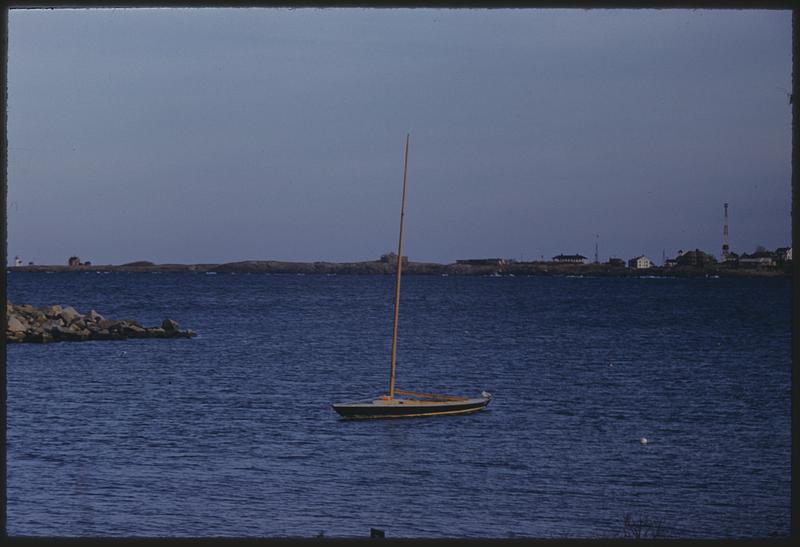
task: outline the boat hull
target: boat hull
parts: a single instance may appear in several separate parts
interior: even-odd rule
[[[467,414],[479,411],[487,407],[491,399],[486,397],[477,399],[466,399],[462,401],[455,401],[437,402],[395,399],[388,401],[380,399],[369,402],[333,404],[333,408],[342,418],[355,419],[396,418]]]

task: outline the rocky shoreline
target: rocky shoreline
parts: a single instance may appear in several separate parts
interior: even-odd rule
[[[791,266],[775,267],[740,267],[714,263],[703,267],[681,266],[639,269],[601,264],[580,264],[549,262],[511,262],[503,264],[442,264],[409,261],[403,265],[403,273],[407,275],[438,275],[471,276],[500,275],[630,277],[653,276],[676,277],[780,277],[791,276]],[[156,273],[179,272],[202,273],[250,273],[326,275],[390,275],[395,273],[395,264],[383,261],[368,261],[343,263],[321,262],[247,261],[218,264],[156,264],[144,261],[118,265],[89,265],[83,264],[75,266],[45,265],[11,266],[6,269],[10,272],[35,272],[58,273],[64,272],[131,273]]]
[[[93,310],[85,314],[80,313],[72,307],[63,307],[59,305],[39,307],[28,305],[17,305],[7,302],[6,311],[7,321],[5,338],[7,343],[41,343],[65,341],[122,340],[133,338],[191,338],[197,334],[190,330],[180,331],[178,323],[170,319],[164,319],[160,327],[144,327],[136,321],[127,319],[117,320],[106,319]]]

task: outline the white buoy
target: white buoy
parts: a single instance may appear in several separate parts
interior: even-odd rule
[[[649,443],[648,442],[647,438],[643,437],[639,439],[639,441],[641,445],[645,445]]]

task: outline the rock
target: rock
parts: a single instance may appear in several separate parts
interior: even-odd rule
[[[65,324],[69,324],[75,320],[81,317],[80,313],[72,307],[66,307],[61,311],[60,316],[64,320]]]
[[[102,315],[98,314],[95,310],[91,309],[86,316],[85,315],[87,321],[98,322],[98,321],[102,321],[104,319]]]
[[[135,326],[140,328],[144,328],[140,323],[134,320],[126,319],[124,319],[120,321],[124,326]]]
[[[56,328],[64,327],[64,325],[57,321],[49,319],[44,321],[37,330],[41,330],[43,332],[49,332]]]
[[[10,315],[7,322],[7,331],[14,332],[25,332],[29,327],[25,324],[20,321],[16,316]]]
[[[49,332],[55,340],[75,341],[82,340],[88,340],[90,335],[90,331],[74,326],[68,327],[56,327]]]
[[[68,338],[76,332],[67,327],[59,325],[57,325],[53,327],[47,331],[55,338]]]
[[[86,319],[82,316],[70,322],[67,326],[71,327],[75,327],[79,329],[86,329],[87,325]]]
[[[121,323],[120,321],[105,319],[98,321],[97,325],[104,330],[110,330],[114,328],[114,327],[118,327]]]
[[[179,331],[179,327],[178,323],[170,319],[165,319],[162,323],[161,327],[165,332],[170,333],[174,331]]]
[[[7,320],[6,342],[20,342],[41,343],[57,341],[104,340],[123,340],[129,338],[190,338],[197,335],[192,330],[180,331],[178,322],[166,318],[159,327],[146,328],[133,319],[108,320],[94,310],[84,315],[71,306],[63,307],[58,305],[36,308],[30,305],[16,306],[7,300]]]
[[[137,325],[131,324],[125,324],[123,327],[123,331],[130,336],[134,338],[138,338],[147,332],[145,329]]]
[[[26,335],[23,341],[25,342],[42,343],[46,343],[54,340],[52,335],[46,332],[40,331],[34,331]]]
[[[6,332],[6,341],[12,343],[16,343],[25,341],[26,333],[24,332],[14,332],[16,333]]]

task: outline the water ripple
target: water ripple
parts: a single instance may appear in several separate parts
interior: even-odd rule
[[[626,512],[659,519],[670,537],[711,538],[787,537],[789,529],[790,468],[790,284],[784,280],[715,280],[713,290],[702,280],[507,278],[409,277],[404,283],[398,354],[399,385],[410,388],[475,393],[485,388],[496,396],[488,411],[469,416],[368,422],[341,422],[330,408],[330,402],[378,394],[387,384],[392,289],[391,277],[161,274],[49,275],[11,273],[8,291],[10,301],[38,305],[61,303],[154,325],[169,316],[202,335],[197,339],[9,346],[7,369],[7,519],[9,535],[51,536],[290,537],[366,537],[371,527],[384,529],[389,537],[621,537]]]

